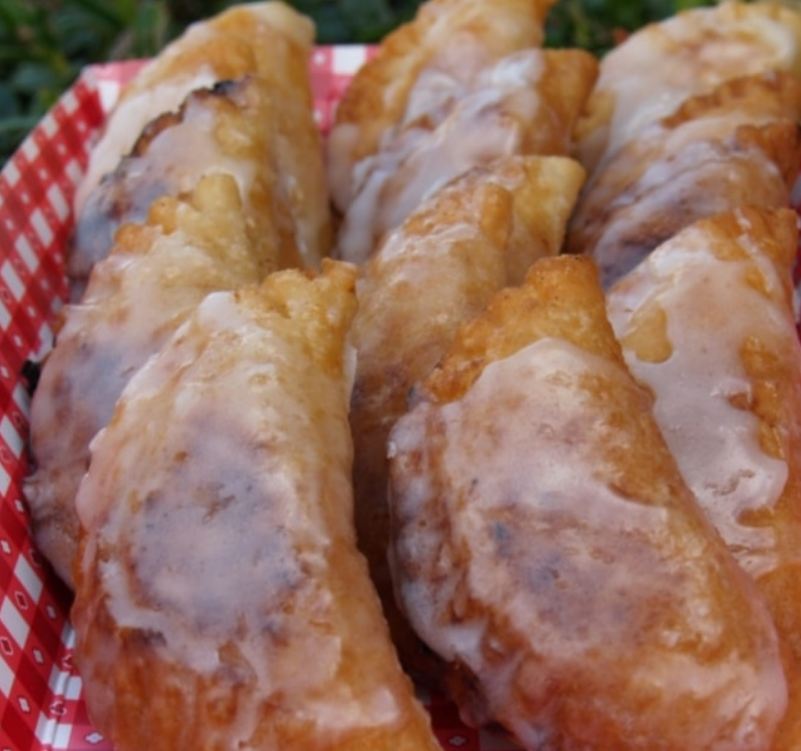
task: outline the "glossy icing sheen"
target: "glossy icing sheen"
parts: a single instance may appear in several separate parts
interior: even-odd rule
[[[92,266],[108,254],[116,231],[124,223],[145,221],[150,204],[161,195],[176,196],[191,190],[205,174],[229,174],[236,180],[240,194],[247,203],[257,166],[252,160],[223,152],[215,131],[218,122],[213,107],[203,100],[189,97],[181,122],[166,127],[153,138],[143,154],[130,154],[117,166],[116,162],[110,166],[117,168],[110,185],[105,180],[89,193],[77,222],[72,254],[69,259],[70,275],[83,277],[88,276]]]
[[[759,420],[748,406],[753,398],[753,384],[742,361],[742,348],[750,338],[756,338],[767,350],[796,360],[801,371],[794,322],[785,298],[784,287],[772,262],[746,234],[745,224],[738,246],[749,255],[739,259],[723,261],[716,257],[703,230],[692,227],[661,247],[609,294],[609,314],[633,374],[650,387],[655,396],[655,416],[688,484],[742,566],[752,575],[761,576],[792,559],[801,562],[801,549],[790,555],[782,549],[773,526],[758,523],[760,518],[769,518],[789,478],[787,461],[767,454],[760,443]],[[665,333],[670,349],[656,363],[642,360],[626,340],[638,317],[658,309],[665,317]]]
[[[365,261],[384,233],[397,226],[426,199],[449,181],[472,168],[520,151],[524,126],[536,118],[541,101],[536,90],[543,66],[542,51],[526,50],[509,55],[476,73],[452,63],[424,70],[411,90],[402,120],[384,135],[378,151],[353,167],[353,194],[339,238],[339,252],[344,259],[353,262]]]
[[[685,98],[710,90],[723,81],[736,77],[760,73],[770,69],[797,70],[801,56],[797,29],[778,16],[773,17],[757,5],[750,7],[735,3],[723,3],[719,8],[694,10],[640,30],[605,56],[602,62],[595,97],[610,96],[613,107],[611,122],[590,134],[580,145],[581,161],[590,168],[597,166],[602,157],[611,155],[649,125],[670,114]]]
[[[143,129],[149,122],[163,113],[175,111],[191,91],[211,86],[217,81],[212,67],[204,66],[192,74],[165,81],[148,89],[122,99],[109,118],[104,133],[92,150],[86,173],[76,192],[74,207],[76,215],[80,215],[90,194],[105,175],[113,171],[123,156],[129,153]]]
[[[406,684],[375,679],[387,664],[400,675],[384,629],[375,627],[358,644],[375,662],[353,678],[355,656],[348,624],[378,622],[378,603],[368,588],[365,566],[355,552],[351,518],[350,466],[352,454],[347,425],[346,368],[323,368],[309,356],[310,341],[287,331],[295,322],[271,326],[244,308],[230,292],[211,294],[169,344],[133,378],[120,401],[113,423],[94,440],[92,466],[78,494],[78,512],[88,537],[81,563],[83,581],[75,612],[80,662],[93,712],[107,725],[113,712],[115,668],[134,671],[137,660],[146,660],[157,670],[177,670],[174,690],[189,697],[188,714],[179,720],[200,727],[183,738],[199,738],[203,749],[279,748],[268,723],[297,728],[290,748],[329,748],[348,733],[397,726],[404,721]],[[219,723],[203,711],[218,696],[232,696],[234,710]],[[148,723],[161,711],[154,705],[170,694],[155,690],[156,698],[143,704]],[[121,647],[126,634],[151,634],[137,654],[137,639]],[[190,675],[210,681],[196,697]],[[102,609],[113,620],[113,632],[97,614]],[[353,614],[342,609],[348,591]]]
[[[393,509],[397,533],[393,551],[401,598],[417,632],[444,658],[464,666],[479,694],[461,708],[474,719],[495,718],[510,728],[528,749],[766,749],[786,704],[786,688],[773,627],[760,601],[698,519],[687,494],[664,503],[664,480],[655,481],[650,498],[627,496],[617,490],[630,436],[620,428],[616,410],[642,406],[643,396],[622,368],[560,340],[542,339],[506,359],[489,365],[462,399],[442,406],[424,402],[399,421],[391,437]]]
[[[88,465],[88,444],[98,430],[106,424],[126,383],[211,290],[234,289],[259,280],[267,269],[247,235],[235,182],[229,175],[208,176],[197,188],[201,209],[174,203],[166,219],[179,225],[170,233],[162,227],[127,227],[114,251],[96,266],[82,303],[65,307],[57,344],[47,361],[32,404],[30,441],[37,464],[36,472],[26,481],[25,490],[31,510],[37,541],[64,581],[71,585],[70,565],[77,542],[77,525],[72,504],[81,478]]]
[[[88,196],[106,174],[114,170],[122,157],[129,153],[146,124],[163,113],[175,111],[191,91],[211,86],[222,78],[240,77],[261,72],[256,45],[271,41],[260,37],[265,28],[271,28],[301,48],[308,49],[312,42],[313,28],[309,21],[280,2],[258,2],[231,9],[208,21],[196,23],[141,70],[123,92],[120,100],[109,116],[103,133],[91,153],[86,173],[76,192],[74,203],[75,214],[80,215]],[[276,55],[276,67],[281,68],[285,65],[282,52]],[[255,54],[249,58],[242,44]],[[204,47],[213,51],[204,57]]]
[[[608,175],[602,169],[595,175],[600,179],[589,184],[584,204],[576,215],[577,225],[589,220],[594,231],[590,248],[580,248],[591,253],[597,262],[606,288],[634,268],[650,250],[696,219],[730,211],[744,204],[781,208],[787,201],[787,190],[784,178],[776,164],[767,156],[763,147],[738,141],[738,127],[746,125],[757,127],[775,122],[775,116],[736,110],[724,115],[691,120],[672,130],[656,124],[644,129],[638,149],[621,153],[619,163],[611,159]],[[647,165],[638,177],[621,189],[621,177],[627,172],[632,175],[644,161]]]

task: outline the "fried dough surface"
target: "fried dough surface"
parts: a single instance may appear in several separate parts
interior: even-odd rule
[[[89,460],[89,442],[110,418],[118,396],[131,376],[166,340],[208,293],[259,281],[274,267],[275,251],[265,254],[261,225],[248,224],[234,179],[228,175],[211,175],[203,178],[191,195],[184,200],[163,197],[153,204],[147,225],[127,225],[120,230],[112,254],[95,266],[81,304],[65,306],[55,348],[47,359],[31,407],[31,445],[36,468],[23,487],[31,512],[34,535],[38,546],[67,584],[72,585],[71,567],[77,543],[77,522],[73,500]]]
[[[562,157],[514,157],[459,179],[423,206],[390,236],[364,267],[358,286],[359,309],[353,325],[353,341],[358,353],[357,375],[350,409],[355,448],[354,481],[359,544],[367,557],[402,656],[410,669],[430,676],[430,670],[396,610],[386,557],[389,535],[386,496],[387,471],[386,438],[395,420],[405,412],[409,389],[429,373],[447,349],[461,324],[479,313],[494,292],[506,285],[518,282],[534,259],[559,252],[567,220],[584,176],[577,163]]]
[[[116,232],[124,224],[145,221],[151,204],[162,195],[176,196],[195,186],[203,175],[222,173],[235,177],[242,198],[247,222],[253,226],[265,260],[271,258],[273,269],[300,265],[295,225],[290,196],[280,172],[282,137],[278,132],[277,113],[268,85],[261,79],[247,78],[218,84],[212,89],[202,89],[189,95],[177,113],[166,113],[147,125],[128,156],[89,195],[78,218],[68,263],[68,275],[81,294],[94,264],[106,257],[112,246]]]
[[[767,600],[779,633],[788,648],[787,672],[791,686],[791,709],[776,749],[796,748],[788,739],[801,707],[801,452],[801,346],[798,341],[792,298],[792,274],[798,239],[795,213],[789,210],[771,211],[747,208],[695,224],[658,248],[640,267],[610,290],[609,313],[633,374],[652,390],[655,398],[654,414],[691,490],[741,566],[755,579]]]
[[[786,686],[774,627],[761,598],[702,516],[651,416],[649,395],[629,376],[605,314],[603,296],[591,260],[565,256],[537,262],[521,288],[501,291],[481,317],[463,328],[449,354],[419,391],[416,407],[398,421],[390,436],[393,535],[392,556],[401,601],[417,632],[448,664],[451,688],[465,718],[474,723],[501,721],[527,749],[644,750],[768,749],[786,704]]]
[[[348,125],[354,135],[346,139],[348,148],[331,155],[344,160],[350,170],[355,163],[379,149],[383,134],[403,118],[413,86],[425,69],[441,65],[447,69],[470,67],[464,74],[473,76],[490,61],[496,61],[511,53],[539,46],[543,40],[543,23],[553,0],[505,0],[495,3],[490,14],[484,0],[430,0],[420,7],[416,18],[388,35],[383,41],[375,58],[363,66],[349,85],[337,109],[337,126]],[[335,198],[341,210],[346,206],[348,190],[334,191]],[[469,57],[459,56],[468,51]]]
[[[364,262],[375,250],[385,236],[445,184],[472,168],[486,165],[499,158],[520,154],[566,155],[570,149],[572,130],[596,77],[597,63],[590,54],[577,50],[538,50],[544,14],[551,2],[508,0],[490,5],[469,0],[449,0],[426,3],[415,21],[389,36],[379,52],[355,77],[340,106],[328,146],[329,168],[333,200],[345,217],[339,231],[338,253],[349,262]]]
[[[603,58],[597,84],[589,100],[587,110],[577,128],[580,159],[591,175],[601,163],[650,125],[669,115],[687,98],[708,92],[726,80],[776,70],[801,75],[801,12],[787,5],[776,2],[745,3],[728,1],[711,8],[698,8],[682,12],[669,19],[643,27]]]
[[[106,430],[94,441],[91,468],[81,487],[78,505],[84,532],[73,616],[77,634],[77,660],[84,677],[90,716],[121,751],[258,749],[264,751],[438,751],[429,723],[397,661],[364,560],[356,550],[352,520],[351,447],[347,418],[349,366],[345,337],[355,309],[353,269],[326,261],[323,274],[313,281],[297,271],[277,272],[257,288],[210,294],[182,328],[128,385]]]
[[[176,111],[190,92],[251,74],[263,80],[273,99],[271,133],[284,185],[298,229],[297,244],[306,265],[317,266],[330,245],[330,220],[319,133],[313,119],[312,99],[308,71],[308,60],[315,31],[310,21],[281,2],[260,2],[230,8],[210,20],[194,24],[143,69],[124,90],[118,103],[108,118],[103,134],[91,153],[87,172],[75,196],[75,214],[80,218],[85,204],[104,176],[114,171],[122,158],[129,153],[147,124],[165,113]],[[190,190],[193,185],[183,185],[181,191]]]
[[[791,189],[801,162],[801,134],[797,124],[801,117],[801,80],[788,73],[771,72],[725,82],[711,93],[686,100],[675,113],[647,129],[609,158],[588,183],[572,221],[567,245],[570,251],[589,253],[598,262],[606,288],[630,271],[653,249],[696,220],[750,204],[767,208],[782,208],[789,205]]]

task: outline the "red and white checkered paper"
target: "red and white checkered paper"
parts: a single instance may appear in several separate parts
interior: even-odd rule
[[[85,168],[92,138],[100,129],[122,86],[142,65],[139,61],[89,67],[30,135],[0,173],[0,751],[109,751],[111,745],[91,726],[82,697],[82,682],[72,663],[73,633],[68,623],[69,594],[32,546],[27,513],[21,494],[21,482],[27,471],[26,446],[30,397],[23,369],[26,360],[37,360],[52,346],[50,319],[66,297],[65,253],[72,226],[71,205],[75,187]],[[310,64],[317,120],[324,133],[330,125],[333,111],[353,73],[371,53],[367,47],[318,47]],[[446,751],[513,751],[508,740],[463,727],[454,706],[436,697],[426,699],[439,740]],[[801,190],[795,193],[801,206]]]
[[[72,663],[73,632],[68,622],[70,595],[33,547],[20,484],[27,471],[26,448],[30,397],[23,371],[25,360],[38,360],[53,344],[49,321],[67,296],[64,266],[66,248],[73,224],[71,209],[74,190],[86,167],[90,145],[122,87],[143,64],[134,61],[89,67],[25,141],[0,173],[0,751],[109,751],[111,745],[90,724],[82,695],[82,682]],[[311,76],[315,97],[315,117],[323,132],[328,131],[335,106],[354,72],[371,53],[365,46],[317,47],[311,62]],[[464,751],[512,751],[509,741],[463,726],[453,705],[436,697],[426,699],[442,749]]]

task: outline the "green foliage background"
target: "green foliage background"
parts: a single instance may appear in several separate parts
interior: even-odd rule
[[[69,86],[83,66],[92,62],[152,55],[193,20],[211,15],[231,3],[218,1],[155,0],[0,0],[0,164],[4,161],[64,89]],[[548,42],[556,46],[579,46],[601,52],[612,45],[616,33],[638,27],[648,21],[668,16],[680,9],[705,4],[704,0],[560,0],[549,19]],[[292,4],[315,19],[320,43],[373,42],[413,15],[421,0],[290,0]]]

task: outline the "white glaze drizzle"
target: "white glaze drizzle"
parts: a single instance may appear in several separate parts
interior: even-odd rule
[[[121,159],[129,153],[145,126],[159,115],[176,110],[191,91],[213,85],[217,79],[212,68],[204,66],[190,75],[168,80],[122,99],[109,117],[104,133],[91,152],[87,171],[76,192],[74,207],[76,215],[80,215],[87,198],[104,176],[114,170]]]
[[[619,658],[630,662],[632,645],[648,640],[627,680],[670,703],[685,696],[708,707],[700,722],[676,732],[702,749],[765,749],[786,705],[786,685],[771,621],[761,602],[750,593],[747,609],[764,641],[749,661],[734,651],[710,664],[684,653],[682,643],[715,645],[725,637],[723,627],[728,614],[710,610],[704,572],[704,540],[676,523],[676,511],[618,495],[614,488],[618,469],[604,459],[604,450],[622,438],[609,423],[604,400],[585,391],[584,379],[607,381],[627,390],[634,388],[623,369],[560,340],[542,339],[510,357],[489,365],[462,399],[441,406],[424,402],[397,422],[388,447],[394,464],[393,505],[399,527],[393,557],[412,565],[399,571],[399,592],[416,630],[443,658],[464,663],[478,679],[492,717],[501,718],[529,748],[549,747],[554,722],[550,675],[577,664],[596,674]],[[508,653],[493,644],[493,622],[506,624],[526,646]],[[677,631],[670,618],[654,619],[649,603],[670,601],[681,614]],[[524,658],[538,667],[526,670],[527,701],[515,703],[513,692]],[[665,535],[682,533],[683,558],[673,561]],[[484,617],[466,617],[460,606],[466,596],[479,605]],[[563,584],[542,584],[556,569]],[[615,702],[616,696],[598,696],[597,700]],[[505,544],[517,546],[502,553]],[[459,562],[450,559],[459,550]]]
[[[791,311],[784,309],[782,284],[774,267],[744,226],[738,245],[750,255],[745,260],[717,260],[702,229],[691,227],[655,251],[636,270],[610,291],[608,299],[609,316],[619,338],[623,341],[625,358],[634,375],[650,387],[656,398],[654,414],[689,486],[741,565],[754,577],[772,571],[779,559],[776,536],[770,527],[758,527],[740,519],[743,513],[772,509],[780,498],[788,477],[787,462],[768,455],[759,444],[759,420],[750,410],[733,406],[732,398],[751,399],[752,385],[741,359],[741,348],[752,335],[767,345],[769,350],[801,361]],[[624,344],[634,315],[648,306],[658,306],[667,316],[667,336],[673,350],[667,361],[655,363],[642,361]],[[754,289],[747,281],[748,272],[757,268],[768,290],[767,296]]]
[[[210,676],[221,664],[221,649],[233,643],[253,680],[232,724],[209,730],[209,743],[233,751],[247,750],[264,706],[275,702],[332,738],[343,729],[390,725],[399,718],[398,696],[379,688],[368,696],[357,695],[346,681],[335,680],[343,658],[343,642],[331,620],[331,594],[319,581],[331,579],[329,549],[351,525],[347,512],[332,530],[332,514],[323,503],[350,497],[350,444],[341,437],[348,424],[340,380],[318,368],[296,369],[308,360],[301,341],[287,339],[248,315],[230,293],[213,293],[203,301],[196,313],[132,379],[121,398],[115,421],[94,439],[92,466],[80,489],[76,507],[88,537],[81,565],[88,576],[96,565],[100,570],[103,600],[117,627],[158,634],[161,641],[153,646],[161,658]],[[102,650],[83,654],[82,670],[99,672],[114,655]],[[97,561],[97,542],[121,554]],[[322,407],[311,417],[309,400]]]
[[[150,140],[144,153],[125,157],[118,168],[114,178],[117,183],[110,189],[105,181],[96,186],[86,198],[76,231],[68,269],[77,276],[88,276],[92,266],[108,254],[116,231],[122,224],[144,221],[154,198],[163,195],[175,196],[191,191],[205,174],[230,174],[236,180],[243,202],[248,203],[257,165],[246,159],[232,156],[223,151],[216,136],[217,116],[215,108],[208,98],[190,97],[186,100],[184,113],[180,122],[169,124]],[[115,197],[110,205],[108,198],[109,189]]]
[[[352,262],[364,262],[384,233],[396,227],[427,198],[452,179],[474,167],[520,151],[523,125],[535,119],[540,103],[536,88],[544,66],[541,50],[528,50],[510,54],[470,78],[457,68],[429,68],[422,73],[411,90],[404,116],[398,125],[385,134],[377,151],[354,166],[352,175],[353,195],[339,237],[339,255]]]
[[[114,169],[122,157],[129,153],[145,125],[159,115],[176,110],[191,91],[208,87],[220,80],[214,60],[182,74],[165,77],[163,73],[173,59],[193,48],[199,49],[216,34],[215,20],[193,23],[181,37],[172,43],[140,71],[107,119],[105,130],[91,152],[87,171],[77,189],[74,201],[74,213],[79,216],[87,197],[104,176]],[[282,2],[256,2],[232,11],[241,13],[245,8],[252,20],[253,27],[270,26],[307,49],[312,45],[314,33],[313,26],[309,20],[294,11]],[[258,71],[242,69],[241,75]]]
[[[641,137],[649,157],[656,153],[635,183],[616,194],[620,170],[615,159],[608,164],[612,174],[607,186],[601,187],[591,210],[605,217],[603,230],[592,248],[592,254],[600,267],[605,286],[614,282],[641,260],[641,256],[621,257],[621,251],[630,236],[647,238],[651,227],[660,225],[659,216],[679,215],[679,230],[694,219],[731,211],[746,202],[770,207],[784,204],[786,193],[785,181],[777,165],[758,146],[732,145],[738,126],[745,124],[756,126],[775,121],[773,116],[736,110],[723,114],[689,121],[674,129],[655,124],[647,127]],[[637,169],[631,158],[620,163],[629,169]],[[597,176],[602,179],[606,176],[602,170]],[[659,144],[655,150],[647,151],[654,144]]]
[[[709,91],[725,80],[775,69],[792,69],[799,57],[798,42],[792,29],[757,9],[725,3],[717,8],[693,10],[641,30],[605,56],[601,64],[596,92],[610,94],[615,101],[610,125],[592,133],[580,146],[579,152],[585,165],[595,168],[604,157],[610,156],[649,125],[670,114],[688,97]]]
[[[205,174],[229,174],[236,180],[240,195],[247,201],[258,166],[246,159],[233,157],[223,152],[215,135],[217,121],[213,107],[206,106],[203,102],[189,98],[184,118],[186,125],[180,123],[161,132],[150,144],[146,155],[142,157],[131,157],[129,176],[134,179],[141,178],[143,172],[151,174],[155,171],[158,175],[149,179],[161,179],[170,184],[170,196],[192,190]]]

